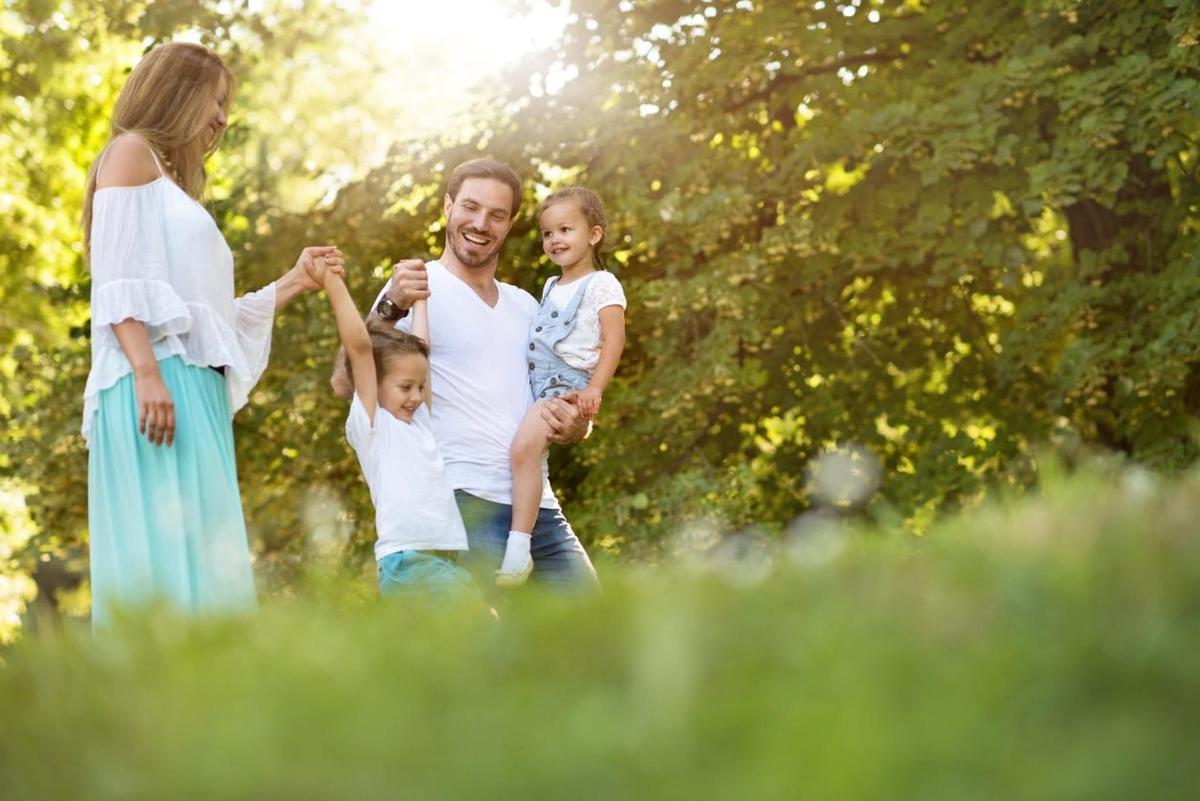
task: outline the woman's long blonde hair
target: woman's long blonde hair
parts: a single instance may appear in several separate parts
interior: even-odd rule
[[[209,145],[204,135],[211,120],[211,103],[219,90],[221,76],[225,76],[227,87],[225,106],[230,105],[234,88],[234,76],[216,53],[199,44],[176,42],[157,46],[144,56],[131,72],[117,100],[107,147],[115,137],[127,133],[136,133],[146,140],[180,187],[199,202],[202,198],[206,182],[205,161],[217,147],[220,138]],[[83,219],[85,253],[90,254],[90,233],[94,193],[100,158],[96,159],[89,172],[85,196]]]

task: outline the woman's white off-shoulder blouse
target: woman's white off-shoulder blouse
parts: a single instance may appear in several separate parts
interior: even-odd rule
[[[131,318],[144,322],[157,360],[177,355],[190,365],[224,367],[231,414],[242,406],[267,365],[275,305],[275,284],[235,299],[232,253],[209,213],[166,176],[139,187],[106,187],[94,193],[90,257],[92,277],[91,304],[92,363],[85,390],[82,434],[87,440],[100,393],[133,370],[110,326]]]

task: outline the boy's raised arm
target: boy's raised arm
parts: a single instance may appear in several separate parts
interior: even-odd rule
[[[313,278],[319,280],[326,292],[333,310],[342,346],[349,363],[354,388],[373,425],[377,402],[377,381],[370,337],[345,284],[340,276],[325,268],[323,260],[317,259],[316,274]]]
[[[346,367],[347,359],[344,346],[339,346],[335,359],[333,372],[330,379],[331,388],[336,396],[346,400],[351,400],[354,388]]]
[[[428,311],[428,302],[425,300],[418,300],[413,305],[413,317],[411,333],[425,342],[428,347],[430,343]]]
[[[430,348],[430,338],[427,300],[422,299],[417,301],[412,305],[413,317],[411,333],[423,341]],[[424,400],[427,408],[432,409],[431,376],[427,376],[424,386]]]
[[[350,377],[348,367],[349,362],[344,345],[340,346],[334,362],[334,367],[330,379],[330,385],[335,395],[346,400],[351,400],[355,389]],[[378,317],[377,312],[372,308],[365,317],[365,322]],[[390,285],[390,281],[379,294],[379,298],[382,298]]]

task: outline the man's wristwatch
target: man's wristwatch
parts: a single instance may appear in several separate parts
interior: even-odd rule
[[[398,306],[385,294],[376,307],[376,312],[381,319],[388,322],[394,322],[407,316],[409,309],[403,309]]]

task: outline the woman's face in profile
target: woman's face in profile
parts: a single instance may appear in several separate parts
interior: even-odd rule
[[[228,80],[223,73],[219,79],[219,85],[210,102],[209,115],[204,134],[205,138],[206,149],[210,150],[218,144],[228,121],[229,89]]]

